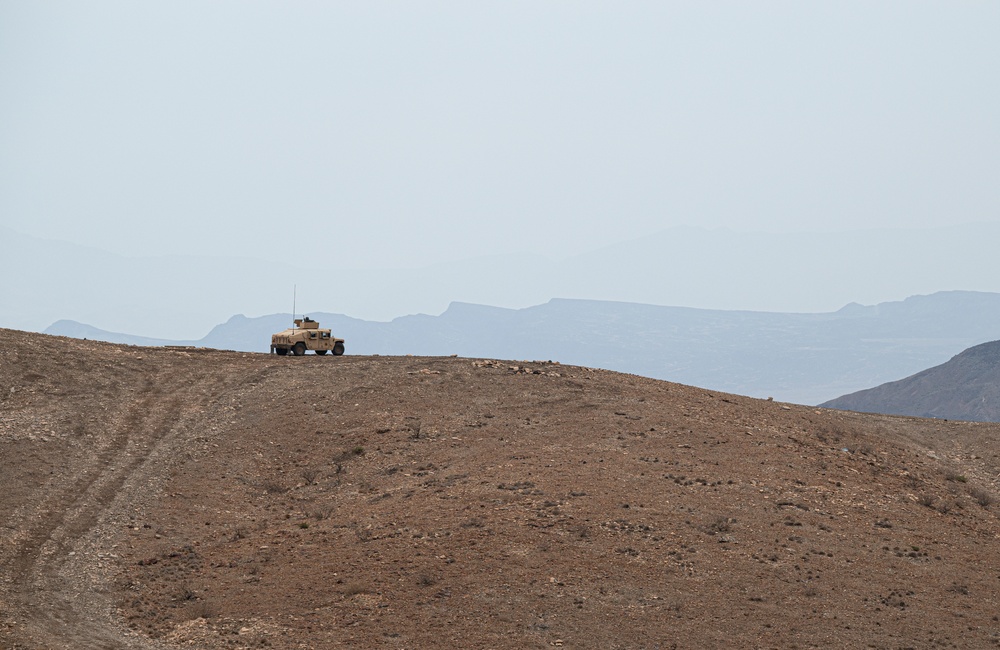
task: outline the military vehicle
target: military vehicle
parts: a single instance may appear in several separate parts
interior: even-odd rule
[[[294,320],[294,327],[272,335],[270,350],[272,354],[287,355],[290,351],[296,356],[303,356],[307,350],[312,350],[318,355],[324,355],[330,350],[335,357],[344,354],[345,348],[345,340],[332,337],[330,329],[320,329],[318,322],[307,317]]]

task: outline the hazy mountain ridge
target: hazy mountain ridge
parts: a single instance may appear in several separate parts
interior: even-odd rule
[[[825,407],[864,412],[984,422],[1000,422],[1000,341],[993,341],[969,348],[943,364],[925,370],[903,379],[839,397],[821,404]]]
[[[457,252],[453,259],[435,259],[416,252],[407,258],[373,258],[373,268],[342,269],[335,245],[326,256],[301,257],[292,263],[242,257],[227,249],[216,256],[133,257],[64,242],[30,237],[0,226],[0,326],[37,331],[62,318],[89,323],[103,330],[137,332],[156,338],[192,338],[234,313],[267,314],[291,308],[293,287],[298,286],[300,311],[316,307],[384,322],[403,314],[443,312],[451,302],[498,305],[520,310],[556,297],[715,309],[749,309],[776,312],[833,310],[852,301],[873,304],[890,299],[957,288],[985,291],[1000,291],[993,243],[1000,237],[1000,224],[983,223],[932,229],[909,229],[783,234],[676,227],[630,241],[595,243],[594,249],[563,257],[492,249],[489,245]]]
[[[366,321],[339,314],[311,312],[311,316],[347,340],[347,354],[440,355],[526,359],[550,359],[573,364],[610,369],[734,393],[810,404],[903,377],[940,363],[965,348],[1000,337],[1000,293],[946,292],[866,307],[854,304],[824,315],[711,310],[557,298],[541,305],[518,310],[453,302],[440,316],[412,315],[385,322]],[[251,318],[238,315],[217,326],[203,339],[169,343],[248,351],[267,352],[271,334],[288,326],[292,318],[288,313]],[[45,333],[140,345],[165,344],[153,339],[106,333],[65,320],[48,327]]]

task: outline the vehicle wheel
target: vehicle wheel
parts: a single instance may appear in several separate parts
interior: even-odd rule
[[[344,355],[345,347],[343,343],[337,342],[333,349],[333,354],[337,356]]]
[[[306,348],[305,344],[300,341],[295,344],[293,348],[293,354],[296,356],[301,356],[305,354]]]
[[[286,348],[276,348],[275,350],[276,354],[280,356],[284,356],[288,354],[288,349]]]
[[[320,355],[325,355],[327,352],[327,350],[323,349],[319,350],[317,350],[316,349],[315,354]]]

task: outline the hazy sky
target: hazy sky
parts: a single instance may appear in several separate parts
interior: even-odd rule
[[[495,252],[529,251],[564,255],[682,225],[782,232],[1000,221],[1000,2],[815,2],[586,2],[467,2],[185,2],[0,0],[0,223],[25,234],[66,240],[129,255],[226,253],[290,261],[307,258],[342,267],[410,266]]]

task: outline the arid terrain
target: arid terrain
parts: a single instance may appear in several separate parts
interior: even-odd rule
[[[283,357],[202,349],[133,347],[0,330],[0,646],[3,650],[155,648],[981,648],[1000,647],[1000,425],[858,414],[747,398],[633,376],[548,362],[416,357]]]

